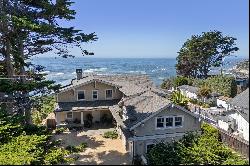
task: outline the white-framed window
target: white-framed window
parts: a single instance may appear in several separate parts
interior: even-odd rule
[[[67,112],[66,115],[66,119],[73,119],[73,113],[71,112]]]
[[[161,129],[172,128],[176,128],[183,127],[184,116],[182,115],[177,115],[179,116],[172,115],[174,116],[164,116],[156,117],[155,122],[156,129]]]
[[[78,101],[83,100],[85,100],[85,91],[83,90],[79,90],[81,91],[77,91],[77,99]]]
[[[158,128],[164,128],[164,117],[157,117],[156,120],[156,128],[160,129]]]
[[[175,118],[171,117],[166,117],[166,127],[173,127],[173,119]]]
[[[182,126],[183,121],[182,120],[182,116],[176,116],[175,119],[175,127],[179,127]]]
[[[149,143],[151,144],[146,144],[146,153],[147,153],[151,152],[149,151],[152,150],[152,148],[156,145],[153,143]]]
[[[113,91],[112,89],[107,89],[106,92],[106,99],[112,99],[113,95],[112,97],[113,93],[112,95]]]
[[[92,93],[92,99],[94,100],[98,100],[98,90],[93,90]]]

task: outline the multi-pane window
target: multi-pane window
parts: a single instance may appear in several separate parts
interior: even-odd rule
[[[182,126],[182,117],[175,117],[175,126]]]
[[[157,128],[164,128],[164,117],[158,117],[157,120]]]
[[[73,113],[72,112],[68,112],[66,115],[67,117],[65,118],[69,119],[72,119],[73,117]]]
[[[93,95],[92,93],[93,100],[97,100],[98,98],[98,92],[99,91],[96,90],[92,91]]]
[[[79,100],[85,100],[85,95],[84,91],[78,91],[78,97],[77,95],[78,99]]]
[[[165,128],[178,127],[182,127],[183,125],[183,117],[182,115],[180,116],[168,116],[156,117],[156,129]]]
[[[166,120],[166,127],[173,127],[173,117],[167,117]]]
[[[112,90],[106,90],[106,98],[108,99],[112,98]]]

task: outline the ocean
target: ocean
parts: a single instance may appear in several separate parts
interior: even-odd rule
[[[91,73],[102,74],[120,74],[124,73],[129,74],[147,74],[153,81],[156,86],[159,86],[162,82],[165,79],[176,75],[175,65],[177,60],[174,58],[170,59],[166,58],[144,58],[146,59],[140,58],[103,58],[77,57],[73,58],[49,57],[36,57],[32,58],[32,63],[46,67],[43,73],[47,73],[47,79],[57,81],[55,82],[64,85],[70,84],[71,79],[75,78],[76,76],[75,70],[78,68],[82,68],[85,74]],[[223,69],[227,71],[227,70],[231,68],[238,62],[242,60],[241,58],[229,58],[225,59]],[[211,72],[218,72],[219,70],[218,68],[214,68]]]

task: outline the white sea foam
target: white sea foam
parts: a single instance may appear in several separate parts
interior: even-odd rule
[[[102,72],[107,70],[107,68],[96,68],[92,69],[88,69],[83,71],[85,73],[99,72]]]
[[[55,75],[63,75],[65,73],[58,72],[60,73],[56,73]]]
[[[158,77],[158,79],[162,80],[166,79],[163,77]]]
[[[75,72],[71,73],[71,74],[75,75],[77,73]]]
[[[39,74],[47,74],[51,72],[49,71],[41,71],[43,72],[39,72]]]

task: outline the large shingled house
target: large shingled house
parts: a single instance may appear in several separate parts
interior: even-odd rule
[[[183,108],[173,104],[168,100],[164,91],[154,86],[152,82],[147,75],[92,75],[83,77],[82,70],[78,69],[77,72],[77,79],[72,80],[71,84],[61,89],[57,94],[57,100],[58,106],[55,110],[57,126],[65,124],[65,121],[76,122],[80,125],[84,125],[91,114],[93,124],[98,123],[102,123],[102,119],[113,119],[109,122],[115,121],[117,130],[124,146],[131,156],[139,155],[143,155],[149,151],[155,144],[161,141],[168,142],[182,137],[186,132],[200,130],[200,122],[197,116],[193,114],[189,111]]]

